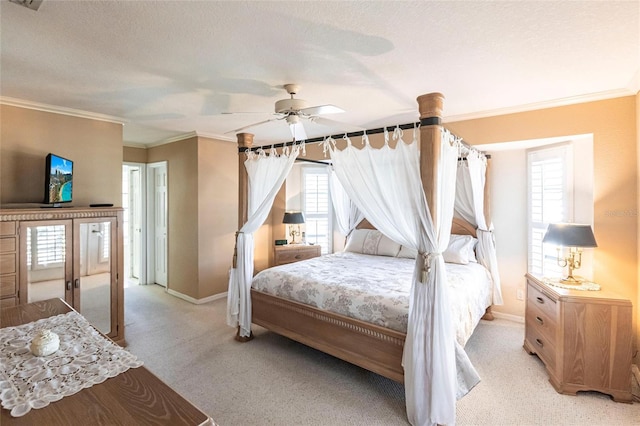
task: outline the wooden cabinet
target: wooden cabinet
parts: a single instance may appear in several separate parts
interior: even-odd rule
[[[122,208],[59,208],[52,209],[24,210],[20,209],[0,210],[0,222],[3,232],[0,247],[2,258],[2,306],[30,303],[60,297],[82,314],[100,331],[117,342],[124,343],[124,316],[122,271],[123,265],[122,242]],[[5,270],[5,254],[7,266],[13,258],[16,266],[12,272],[8,265]],[[10,230],[15,229],[12,237]]]
[[[321,255],[321,246],[317,245],[313,245],[291,244],[293,245],[275,246],[274,251],[274,265],[276,266],[296,262],[301,260],[310,259]]]
[[[631,402],[632,314],[632,306],[631,302],[605,290],[597,291],[584,291],[564,289],[546,284],[538,278],[527,273],[527,298],[526,303],[524,348],[528,353],[537,355],[545,365],[549,375],[550,382],[559,393],[575,395],[579,391],[596,391],[611,395],[616,402]]]

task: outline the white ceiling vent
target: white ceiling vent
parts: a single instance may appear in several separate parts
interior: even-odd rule
[[[35,11],[37,11],[42,3],[44,1],[42,0],[11,0],[9,1],[26,7]]]

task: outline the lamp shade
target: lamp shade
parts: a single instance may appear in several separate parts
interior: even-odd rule
[[[592,229],[590,225],[567,223],[557,223],[548,225],[547,231],[543,239],[543,243],[549,243],[565,247],[575,247],[590,248],[597,247],[597,245]]]
[[[288,224],[300,224],[305,223],[305,219],[303,213],[301,212],[286,212],[284,213],[283,222],[281,223]]]

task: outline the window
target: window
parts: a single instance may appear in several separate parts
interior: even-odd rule
[[[573,163],[572,146],[568,144],[559,146],[529,151],[527,155],[528,167],[528,195],[529,221],[528,272],[542,276],[558,276],[562,275],[562,269],[557,264],[557,252],[555,246],[543,245],[542,241],[548,225],[551,223],[573,221]]]
[[[332,214],[329,190],[328,171],[326,167],[303,167],[302,172],[302,209],[305,216],[305,238],[307,243],[312,243],[320,245],[322,253],[325,254],[332,252],[332,227],[331,218]]]

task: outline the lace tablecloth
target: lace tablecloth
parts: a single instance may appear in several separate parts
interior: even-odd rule
[[[143,365],[136,357],[103,336],[94,329],[85,318],[76,312],[70,312],[14,327],[0,328],[0,400],[3,408],[11,410],[12,417],[21,417],[33,409],[42,408],[54,402],[97,384],[128,370]],[[29,347],[32,339],[38,330],[48,329],[60,336],[60,348],[54,353],[44,357],[37,357],[32,354]]]

